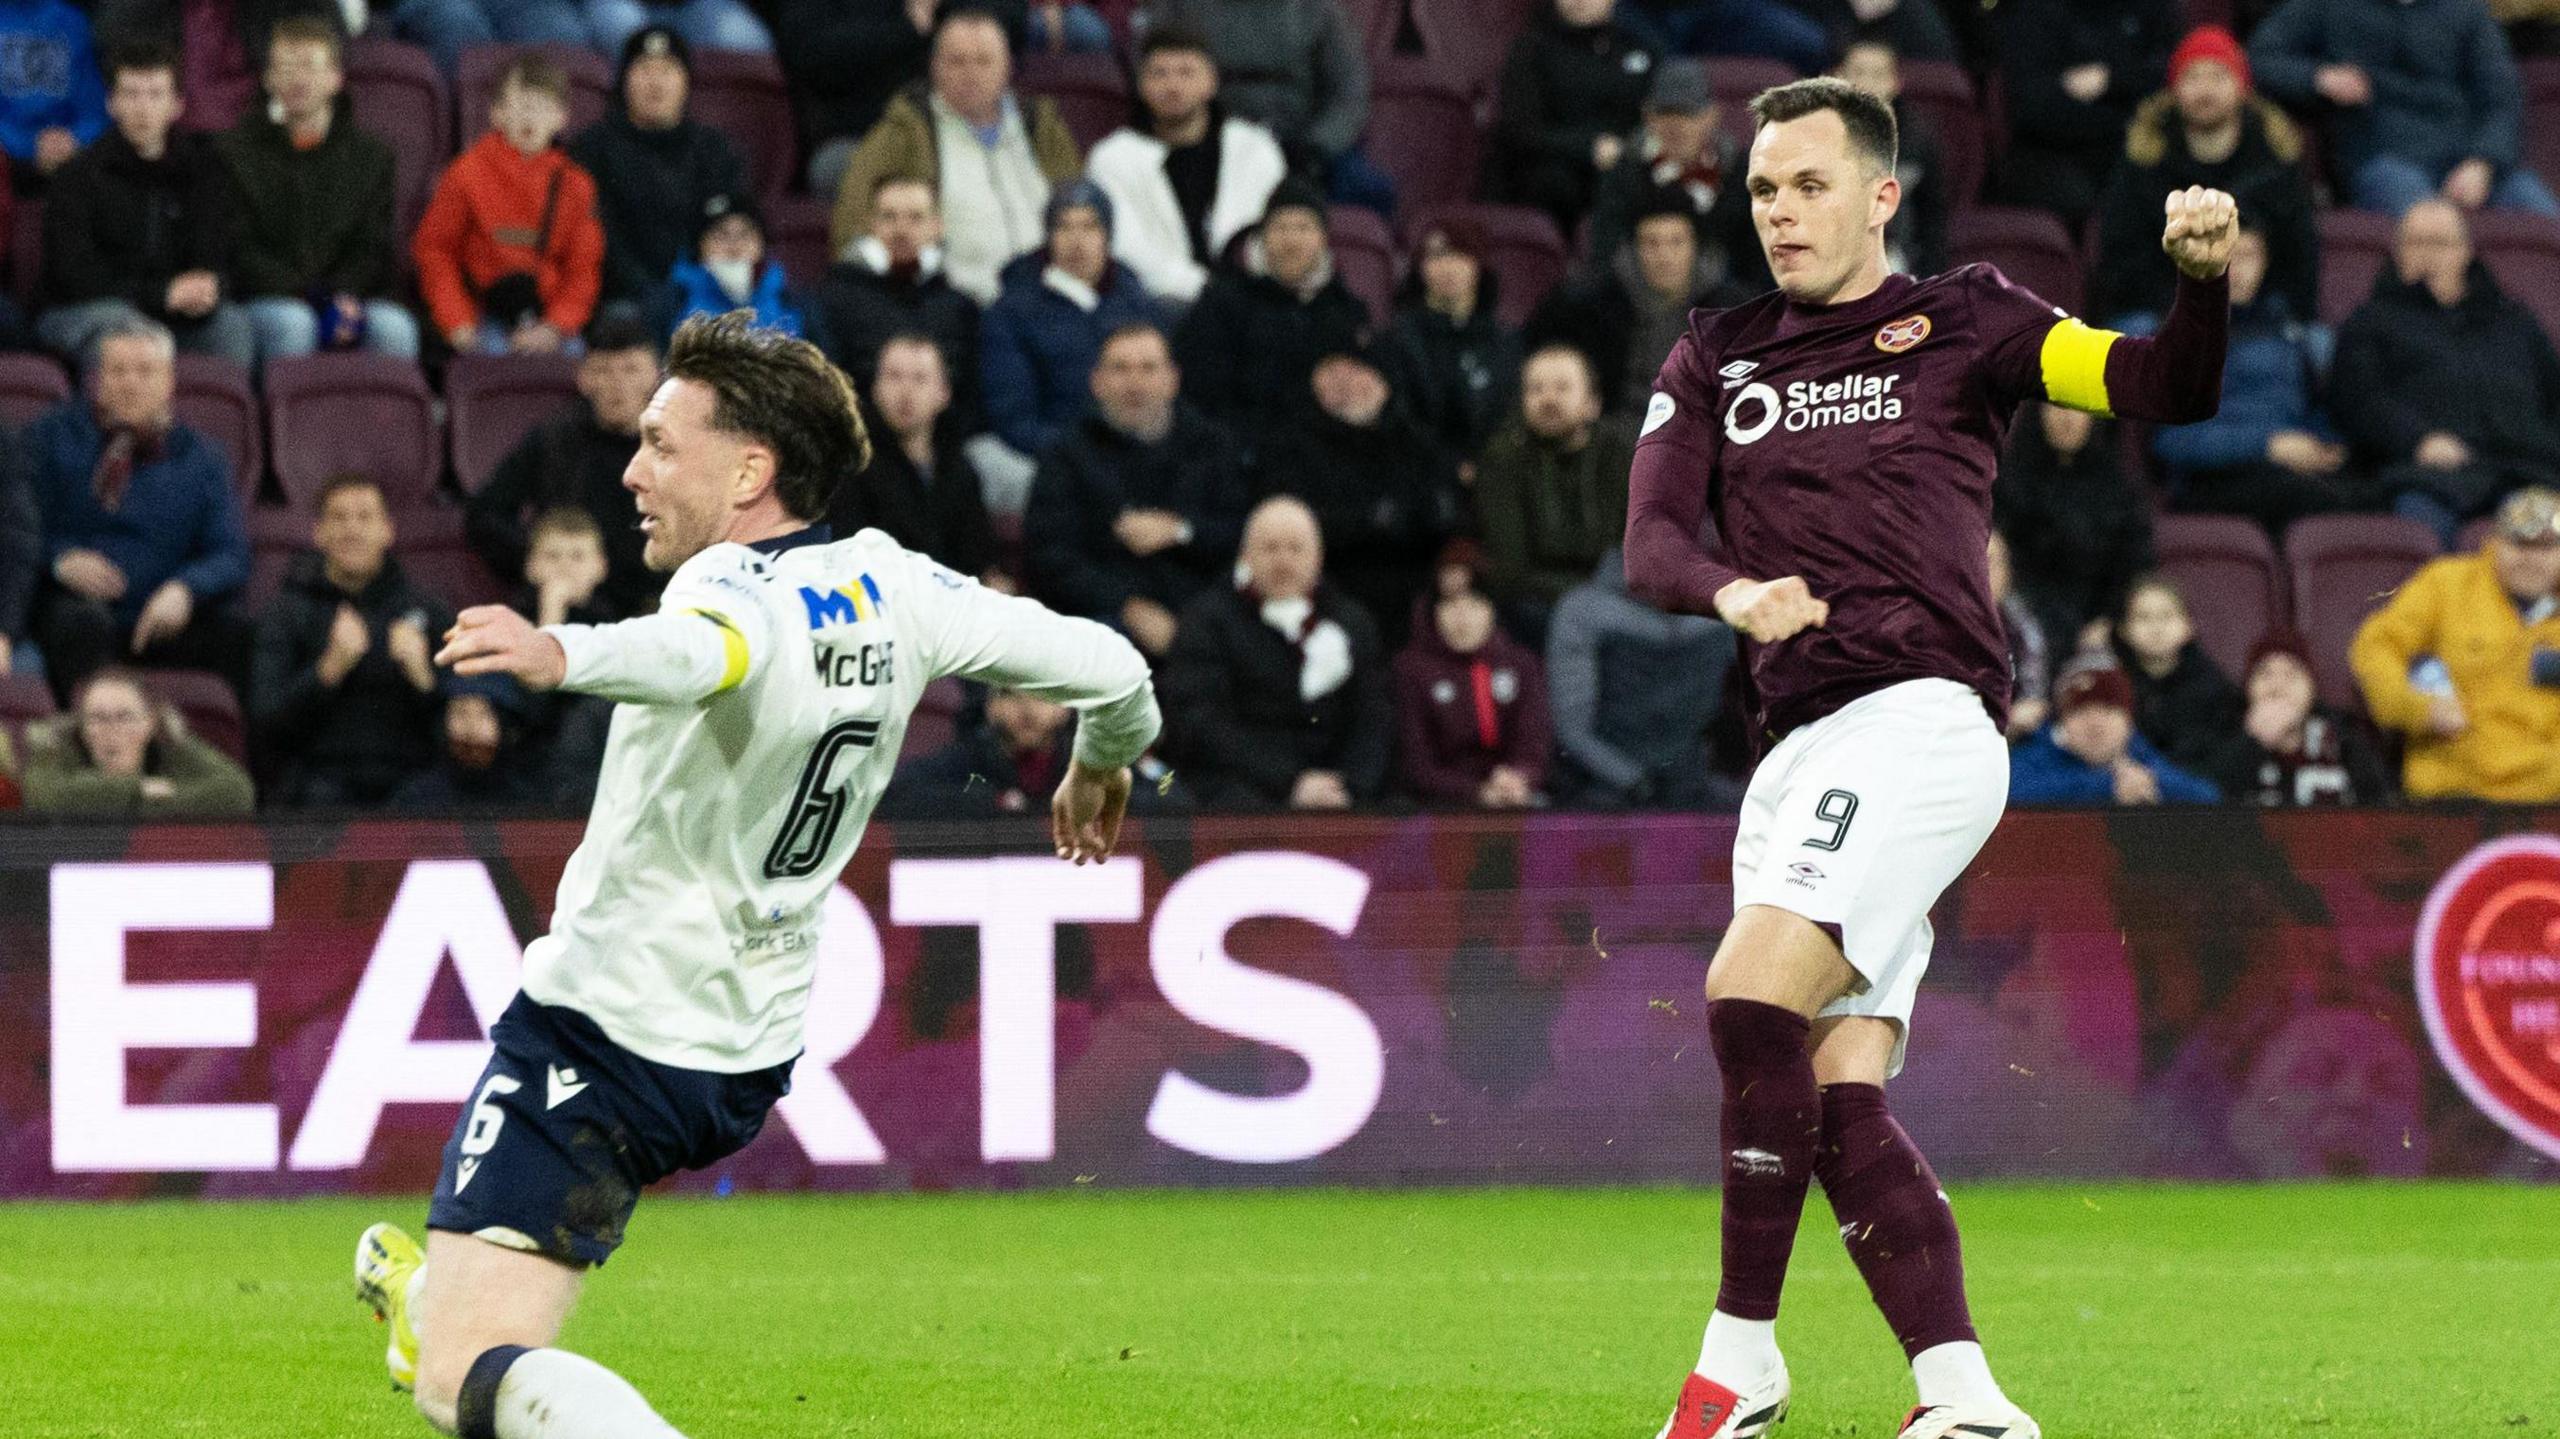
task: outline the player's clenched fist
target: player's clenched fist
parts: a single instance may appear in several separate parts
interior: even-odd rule
[[[533,626],[526,618],[503,606],[477,606],[461,611],[435,658],[437,664],[451,667],[457,675],[509,674],[531,689],[539,692],[556,687],[565,679],[566,655],[557,639]]]
[[[2210,279],[2226,272],[2238,229],[2236,200],[2227,192],[2198,186],[2172,192],[2166,199],[2163,247],[2181,271],[2194,279]]]
[[[1714,598],[1719,615],[1739,633],[1757,642],[1768,643],[1784,640],[1807,628],[1825,625],[1828,615],[1828,603],[1813,596],[1802,577],[1790,576],[1770,581],[1739,580],[1725,586]]]

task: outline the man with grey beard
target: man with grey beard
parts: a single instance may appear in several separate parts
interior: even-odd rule
[[[1097,409],[1073,427],[1044,457],[1030,495],[1025,524],[1030,591],[1056,610],[1117,626],[1154,659],[1173,643],[1176,614],[1189,599],[1221,578],[1235,556],[1249,500],[1234,436],[1181,401],[1181,375],[1163,331],[1150,324],[1132,322],[1106,337],[1091,379]]]

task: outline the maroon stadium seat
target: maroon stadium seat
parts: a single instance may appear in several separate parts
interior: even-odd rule
[[[358,127],[381,139],[393,149],[395,161],[395,228],[404,265],[410,250],[405,240],[414,233],[438,177],[454,152],[454,107],[439,70],[424,48],[383,38],[365,37],[348,43],[345,60],[346,85]]]
[[[1542,211],[1515,206],[1479,204],[1445,206],[1414,212],[1403,233],[1407,252],[1418,250],[1421,237],[1441,216],[1460,213],[1474,216],[1485,228],[1488,250],[1484,262],[1501,277],[1498,309],[1502,324],[1518,327],[1565,273],[1568,261],[1564,242],[1552,219]]]
[[[2464,525],[2458,533],[2452,553],[2477,553],[2495,530],[2496,520],[2495,515],[2484,515]]]
[[[787,278],[795,285],[813,286],[820,282],[833,258],[829,248],[830,202],[812,197],[791,195],[771,202],[766,213],[768,248],[773,259],[782,266]]]
[[[723,132],[738,149],[751,185],[759,195],[770,197],[782,194],[797,171],[797,137],[781,70],[771,56],[747,52],[698,49],[693,52],[689,106],[691,117]]]
[[[2199,643],[2224,674],[2236,677],[2244,673],[2249,650],[2287,615],[2277,555],[2260,524],[2231,516],[2171,514],[2156,521],[2155,546],[2159,569],[2176,583],[2186,599]]]
[[[1900,64],[1902,110],[1928,127],[1938,144],[1946,190],[1946,205],[1951,212],[1970,206],[1979,198],[1987,159],[1988,136],[1981,102],[1967,73],[1953,61],[1903,60]]]
[[[1328,211],[1328,233],[1336,271],[1348,289],[1368,306],[1373,323],[1385,325],[1391,313],[1397,276],[1397,249],[1391,232],[1375,212],[1359,206],[1336,205]]]
[[[280,358],[269,362],[264,373],[270,439],[276,475],[288,500],[307,507],[328,478],[346,471],[374,478],[394,511],[423,502],[433,490],[443,466],[442,432],[435,420],[432,395],[415,363],[392,356],[357,353]]]
[[[2524,91],[2523,154],[2524,163],[2548,182],[2560,182],[2560,57],[2530,57],[2518,61]]]
[[[1380,60],[1374,68],[1370,118],[1364,143],[1365,154],[1396,183],[1398,204],[1406,213],[1467,202],[1476,197],[1482,140],[1473,106],[1466,95],[1414,57],[1392,56]]]
[[[1719,129],[1746,147],[1752,138],[1752,122],[1748,108],[1750,100],[1762,91],[1800,78],[1797,72],[1783,61],[1767,58],[1735,56],[1713,56],[1702,59],[1708,73],[1711,94],[1717,106]]]
[[[1468,96],[1491,96],[1512,44],[1541,0],[1410,0],[1412,21],[1431,66],[1442,79]]]
[[[238,700],[227,681],[210,671],[174,669],[150,671],[145,679],[162,700],[177,709],[191,732],[217,747],[236,761],[246,764],[245,725]]]
[[[465,541],[463,512],[456,506],[433,499],[422,504],[395,508],[392,518],[396,536],[395,552],[406,577],[458,610],[473,605],[503,602],[520,575],[502,578],[492,573]]]
[[[199,432],[226,454],[232,467],[234,491],[244,505],[255,502],[260,492],[264,473],[264,457],[259,410],[247,370],[236,362],[218,356],[181,354],[176,359],[175,413],[178,420]]]
[[[559,412],[576,397],[576,362],[559,356],[513,355],[505,356],[457,356],[447,370],[445,388],[448,405],[452,464],[457,479],[465,493],[476,492],[526,433]]]
[[[2515,210],[2482,210],[2470,217],[2475,248],[2494,276],[2501,291],[2534,312],[2548,337],[2560,342],[2560,221]]]
[[[1095,143],[1127,122],[1131,109],[1128,81],[1117,58],[1112,55],[1072,54],[1035,54],[1023,55],[1015,70],[1015,87],[1021,94],[1050,98],[1081,151],[1089,151]]]
[[[61,404],[73,394],[70,380],[60,365],[49,355],[33,353],[0,353],[0,424],[13,434],[37,417]]]
[[[488,129],[490,109],[496,97],[501,76],[518,52],[534,51],[558,64],[570,80],[571,98],[566,134],[574,135],[604,116],[612,106],[616,78],[609,62],[593,50],[558,42],[529,44],[480,44],[464,47],[457,66],[456,91],[457,148],[466,148]]]
[[[43,204],[40,199],[19,198],[10,213],[8,291],[24,313],[32,315],[37,308],[36,296],[42,272],[43,254]]]
[[[265,503],[247,507],[245,518],[251,549],[250,574],[239,599],[243,613],[252,617],[261,614],[278,592],[295,558],[311,546],[312,516],[282,504]]]
[[[2362,702],[2347,662],[2348,648],[2363,619],[2382,606],[2417,569],[2440,554],[2436,532],[2418,521],[2383,515],[2321,515],[2300,519],[2286,532],[2285,549],[2291,572],[2292,611],[2298,628],[2309,640],[2320,697],[2327,702],[2361,709]]]
[[[2393,221],[2390,217],[2366,211],[2335,209],[2322,212],[2317,221],[2320,249],[2320,270],[2317,292],[2318,319],[2326,325],[2341,325],[2372,296],[2377,278],[2393,268]]]
[[[1978,207],[1954,213],[1950,223],[1949,252],[1951,265],[1989,261],[2010,279],[2052,304],[2077,313],[2082,299],[2082,267],[2079,252],[2058,219],[2044,210],[2004,207]]]
[[[52,715],[57,709],[46,681],[29,676],[0,672],[0,729],[5,729],[14,740],[28,722]],[[18,756],[23,761],[23,751]]]
[[[901,749],[901,758],[909,758],[931,753],[949,744],[956,736],[957,718],[966,697],[959,681],[946,677],[929,682],[911,715]]]

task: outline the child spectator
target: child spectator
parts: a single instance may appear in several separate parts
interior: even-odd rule
[[[33,813],[112,819],[138,819],[177,815],[246,816],[255,806],[249,775],[213,745],[190,734],[175,710],[159,702],[139,673],[110,666],[88,676],[73,698],[71,713],[36,722],[27,729],[28,755],[23,781],[26,808]]]
[[[663,328],[668,335],[691,314],[721,314],[738,307],[754,310],[757,324],[795,336],[808,336],[812,327],[809,305],[789,288],[783,266],[769,260],[762,217],[752,197],[742,192],[714,196],[706,203],[695,257],[677,261],[670,282],[672,319]]]
[[[512,606],[539,626],[610,623],[628,617],[604,586],[608,568],[602,532],[593,515],[582,509],[564,504],[542,512],[529,532],[523,586],[513,595]]]
[[[2229,738],[2207,765],[2206,772],[2228,800],[2271,807],[2374,804],[2388,797],[2390,784],[2379,752],[2356,723],[2335,708],[2317,703],[2308,643],[2297,631],[2277,630],[2262,638],[2252,650],[2245,680],[2247,703],[2242,732]]]
[[[1442,566],[1440,591],[1415,618],[1413,638],[1393,661],[1400,738],[1399,767],[1404,789],[1425,802],[1488,809],[1517,809],[1539,805],[1553,742],[1542,667],[1536,656],[1497,627],[1492,601],[1476,588],[1471,566],[1462,560]]]
[[[600,291],[604,246],[593,179],[554,144],[567,120],[568,81],[558,66],[537,55],[524,55],[509,64],[490,111],[491,129],[449,166],[420,224],[413,247],[421,290],[439,332],[458,353],[575,353]]]
[[[2134,687],[2122,671],[2104,660],[2082,660],[2067,668],[2056,685],[2058,718],[2012,752],[2009,801],[2014,805],[2105,805],[2210,804],[2220,798],[2215,786],[2163,758],[2133,727]]]
[[[2239,730],[2243,707],[2239,692],[2194,639],[2190,613],[2181,591],[2171,579],[2156,573],[2139,578],[2128,591],[2116,625],[2113,648],[2134,695],[2132,709],[2141,736],[2179,766],[2201,768]]]

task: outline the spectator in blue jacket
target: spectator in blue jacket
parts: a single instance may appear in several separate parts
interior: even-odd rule
[[[981,366],[985,400],[996,435],[1011,449],[1035,462],[1092,407],[1091,376],[1105,338],[1129,324],[1159,321],[1159,310],[1130,269],[1110,256],[1111,204],[1100,187],[1084,179],[1060,186],[1046,207],[1047,246],[1010,263],[1004,270],[1002,292],[985,317],[981,343]]]
[[[242,688],[249,631],[226,603],[248,578],[249,548],[226,457],[220,448],[173,419],[175,341],[164,325],[137,315],[111,324],[98,337],[91,399],[75,399],[30,424],[17,453],[35,498],[47,576],[37,603],[35,631],[57,693],[64,697],[88,674],[125,654],[146,665],[214,669]]]
[[[2545,183],[2521,164],[2523,91],[2509,43],[2482,0],[2289,0],[2254,31],[2249,60],[2265,90],[2291,106],[2325,108],[2332,116],[2340,166],[2358,206],[2397,216],[2422,199],[2438,195],[2469,211],[2488,205],[2560,217],[2560,202]]]
[[[695,255],[677,260],[670,279],[673,302],[663,333],[671,338],[674,328],[695,313],[719,315],[740,307],[754,310],[757,324],[797,337],[811,337],[811,307],[790,288],[782,264],[769,260],[763,220],[752,196],[742,193],[715,194],[706,202]]]
[[[2133,688],[2124,673],[2109,662],[2080,662],[2067,670],[2056,685],[2057,719],[2012,752],[2009,801],[2014,805],[2104,805],[2209,804],[2221,798],[2216,786],[2170,763],[2133,730]]]
[[[42,181],[102,133],[106,126],[105,87],[87,16],[65,0],[0,0],[0,94],[0,147],[12,163],[12,175],[22,192],[41,188]]]
[[[2188,511],[2238,515],[2257,520],[2278,537],[2294,518],[2353,507],[2347,450],[2317,403],[2314,382],[2327,357],[2330,338],[2325,330],[2298,322],[2284,294],[2264,289],[2269,250],[2262,232],[2244,225],[2233,244],[2229,277],[2232,313],[2220,408],[2209,421],[2161,428],[2154,439],[2155,454],[2170,468],[2178,506]]]

